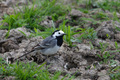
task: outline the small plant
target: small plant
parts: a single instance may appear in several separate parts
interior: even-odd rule
[[[21,80],[58,80],[61,74],[61,72],[57,72],[53,75],[52,75],[47,71],[48,70],[43,67],[45,64],[44,62],[42,65],[38,66],[35,62],[27,63],[21,62],[17,62],[13,64],[7,64],[6,61],[4,61],[1,57],[0,59],[0,75],[3,75],[1,76],[0,77],[1,80],[5,77],[8,76],[15,76],[16,79]],[[68,79],[69,80],[73,79],[73,75],[72,77],[65,76],[67,77],[63,77],[62,80],[64,80],[64,78]]]
[[[87,9],[91,9],[92,7],[93,0],[87,0],[86,3],[86,7]]]
[[[110,20],[109,19],[108,15],[102,12],[98,12],[97,14],[93,15],[92,14],[92,18],[97,19],[102,21],[106,20]]]
[[[110,64],[111,68],[109,70],[109,74],[111,78],[111,80],[119,80],[120,78],[120,67],[118,63],[114,60],[110,60]]]
[[[100,43],[100,51],[101,51],[99,55],[98,53],[98,57],[103,60],[104,63],[105,61],[105,64],[108,60],[113,58],[115,56],[113,55],[114,56],[110,55],[110,52],[112,51],[107,51],[107,49],[109,45],[110,44],[100,42],[99,45]]]
[[[118,45],[118,44],[115,40],[115,48],[118,49],[120,48]]]
[[[113,17],[114,15],[113,20],[115,21],[119,21],[119,19],[117,15],[117,14],[116,10],[114,13],[113,11]]]
[[[68,27],[64,26],[64,29],[62,26],[62,29],[60,30],[62,30],[67,34],[64,39],[65,39],[65,40],[69,45],[70,46],[72,47],[72,41],[71,41],[73,37],[72,36],[74,35],[71,27],[69,25]],[[61,28],[61,27],[60,26],[60,28]]]
[[[91,50],[95,48],[94,47],[92,43],[93,42],[89,42]]]
[[[101,59],[105,62],[107,62],[107,61],[111,56],[108,51],[106,51],[109,44],[106,44],[101,42],[99,43],[100,45],[100,52],[101,50],[100,54],[97,54],[100,59]]]
[[[35,28],[34,27],[35,33],[31,33],[35,36],[42,36],[44,39],[52,34],[56,29],[52,28],[46,28],[45,31],[42,32]]]
[[[97,34],[95,30],[94,29],[89,27],[90,28],[78,28],[76,29],[81,31],[77,32],[81,34],[79,38],[78,36],[78,42],[80,42],[85,39],[91,40],[95,40],[97,38]]]
[[[120,28],[114,25],[116,27],[114,28],[118,31],[120,31]],[[114,24],[114,22],[112,23]]]
[[[120,6],[120,1],[118,0],[105,0],[101,2],[99,2],[97,3],[99,7],[103,9],[104,10],[108,10],[112,12],[115,11],[119,12],[120,7],[119,4]]]
[[[110,73],[111,80],[120,80],[120,66],[117,66],[111,69],[110,70],[109,75]]]
[[[15,9],[14,14],[10,15],[5,15],[3,16],[3,20],[1,21],[2,25],[1,24],[0,28],[6,29],[7,28],[8,30],[8,25],[10,29],[24,26],[31,29],[34,29],[34,27],[41,30],[45,30],[45,27],[41,26],[40,23],[42,21],[47,17],[45,16],[52,16],[53,20],[55,21],[59,19],[59,17],[63,16],[63,17],[65,16],[67,12],[67,8],[63,8],[65,7],[64,5],[62,6],[61,7],[62,3],[58,4],[55,3],[58,1],[54,0],[51,1],[47,0],[42,1],[36,0],[35,0],[33,4],[24,5],[23,8],[19,8],[18,6],[19,11],[16,11]],[[9,24],[6,26],[3,24],[5,23]],[[36,8],[35,6],[36,2],[37,3],[38,3]]]
[[[108,50],[110,51],[107,50],[109,45],[110,44],[100,42],[99,45],[100,43],[100,47],[99,47],[101,52],[100,53],[99,55],[98,53],[98,57],[104,61],[105,63],[109,60],[114,58],[114,55],[113,55],[109,53],[113,53],[120,52],[119,48],[118,50],[117,47],[118,47],[116,43],[115,42],[116,47],[116,50]]]
[[[79,33],[75,32],[75,28],[71,27],[72,26],[67,26],[65,25],[67,21],[63,21],[63,23],[59,28],[59,30],[62,30],[67,34],[64,38],[64,40],[68,43],[70,47],[75,46],[71,44],[73,43],[74,41],[75,43],[75,38],[73,37],[76,33],[77,34]]]

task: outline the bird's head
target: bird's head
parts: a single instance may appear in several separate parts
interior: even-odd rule
[[[53,32],[52,35],[54,38],[59,37],[64,37],[62,36],[67,35],[61,30],[57,30]]]

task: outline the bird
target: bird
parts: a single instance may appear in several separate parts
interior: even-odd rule
[[[30,53],[34,52],[38,52],[42,54],[47,56],[51,55],[56,54],[58,50],[59,50],[63,43],[63,36],[67,34],[65,33],[61,30],[55,30],[52,34],[52,35],[46,38],[40,43],[35,46],[31,51],[26,53],[27,54],[24,54],[21,56],[13,60],[16,60]]]

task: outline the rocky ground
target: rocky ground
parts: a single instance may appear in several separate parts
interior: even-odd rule
[[[108,64],[107,64],[103,62],[101,65],[101,61],[104,61],[98,55],[102,56],[106,53],[104,51],[101,55],[100,42],[103,43],[108,44],[106,51],[115,51],[116,49],[114,41],[118,42],[118,47],[120,44],[120,31],[116,30],[114,26],[118,26],[116,27],[120,28],[120,23],[116,21],[114,22],[111,20],[107,20],[109,21],[104,21],[101,23],[94,24],[90,21],[89,20],[87,24],[85,24],[86,27],[92,25],[92,26],[97,32],[97,34],[98,38],[94,41],[92,42],[93,46],[93,47],[97,47],[99,48],[91,48],[91,44],[90,46],[89,41],[86,40],[82,43],[72,43],[77,45],[74,47],[70,48],[65,42],[63,45],[56,55],[52,56],[51,56],[47,59],[46,60],[46,56],[36,53],[32,54],[32,53],[25,56],[20,59],[22,61],[33,61],[39,64],[39,65],[43,63],[43,62],[47,60],[48,64],[45,65],[51,64],[48,69],[50,73],[54,73],[56,71],[62,71],[62,75],[69,74],[74,75],[74,73],[76,77],[75,80],[110,80],[110,77],[108,72],[110,68],[113,68],[120,65],[120,56],[119,51],[117,52],[111,52],[109,57],[113,55],[114,53],[114,61],[116,61],[117,62],[113,65],[112,66],[110,60],[108,60]],[[0,56],[2,56],[7,62],[9,58],[16,58],[28,52],[36,45],[43,40],[43,38],[39,36],[39,37],[26,38],[19,30],[23,31],[28,37],[31,33],[24,27],[20,27],[22,28],[12,29],[11,28],[10,33],[8,38],[6,40],[5,36],[7,32],[7,30],[0,30]],[[1,1],[0,6],[1,6],[0,13],[0,20],[2,20],[2,15],[6,13],[9,14],[13,13],[13,9],[11,5],[12,4],[14,4],[18,2],[17,0],[7,0],[5,1]],[[91,11],[90,15],[86,14],[83,13],[75,9],[72,9],[70,13],[68,14],[67,19],[68,17],[70,21],[72,16],[80,18],[83,17],[89,18],[91,15],[96,14],[100,11],[99,10],[93,11]],[[21,6],[28,3],[27,2],[26,0],[22,0],[20,1],[19,2],[19,6]],[[113,17],[109,12],[105,12],[109,15],[107,16]],[[106,36],[107,33],[109,36],[109,38],[107,37]],[[120,15],[120,14],[117,14],[118,18]]]

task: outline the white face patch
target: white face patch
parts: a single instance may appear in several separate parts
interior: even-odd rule
[[[55,37],[57,36],[63,36],[61,35],[66,34],[61,30],[56,32],[53,34],[53,37],[57,38]]]

